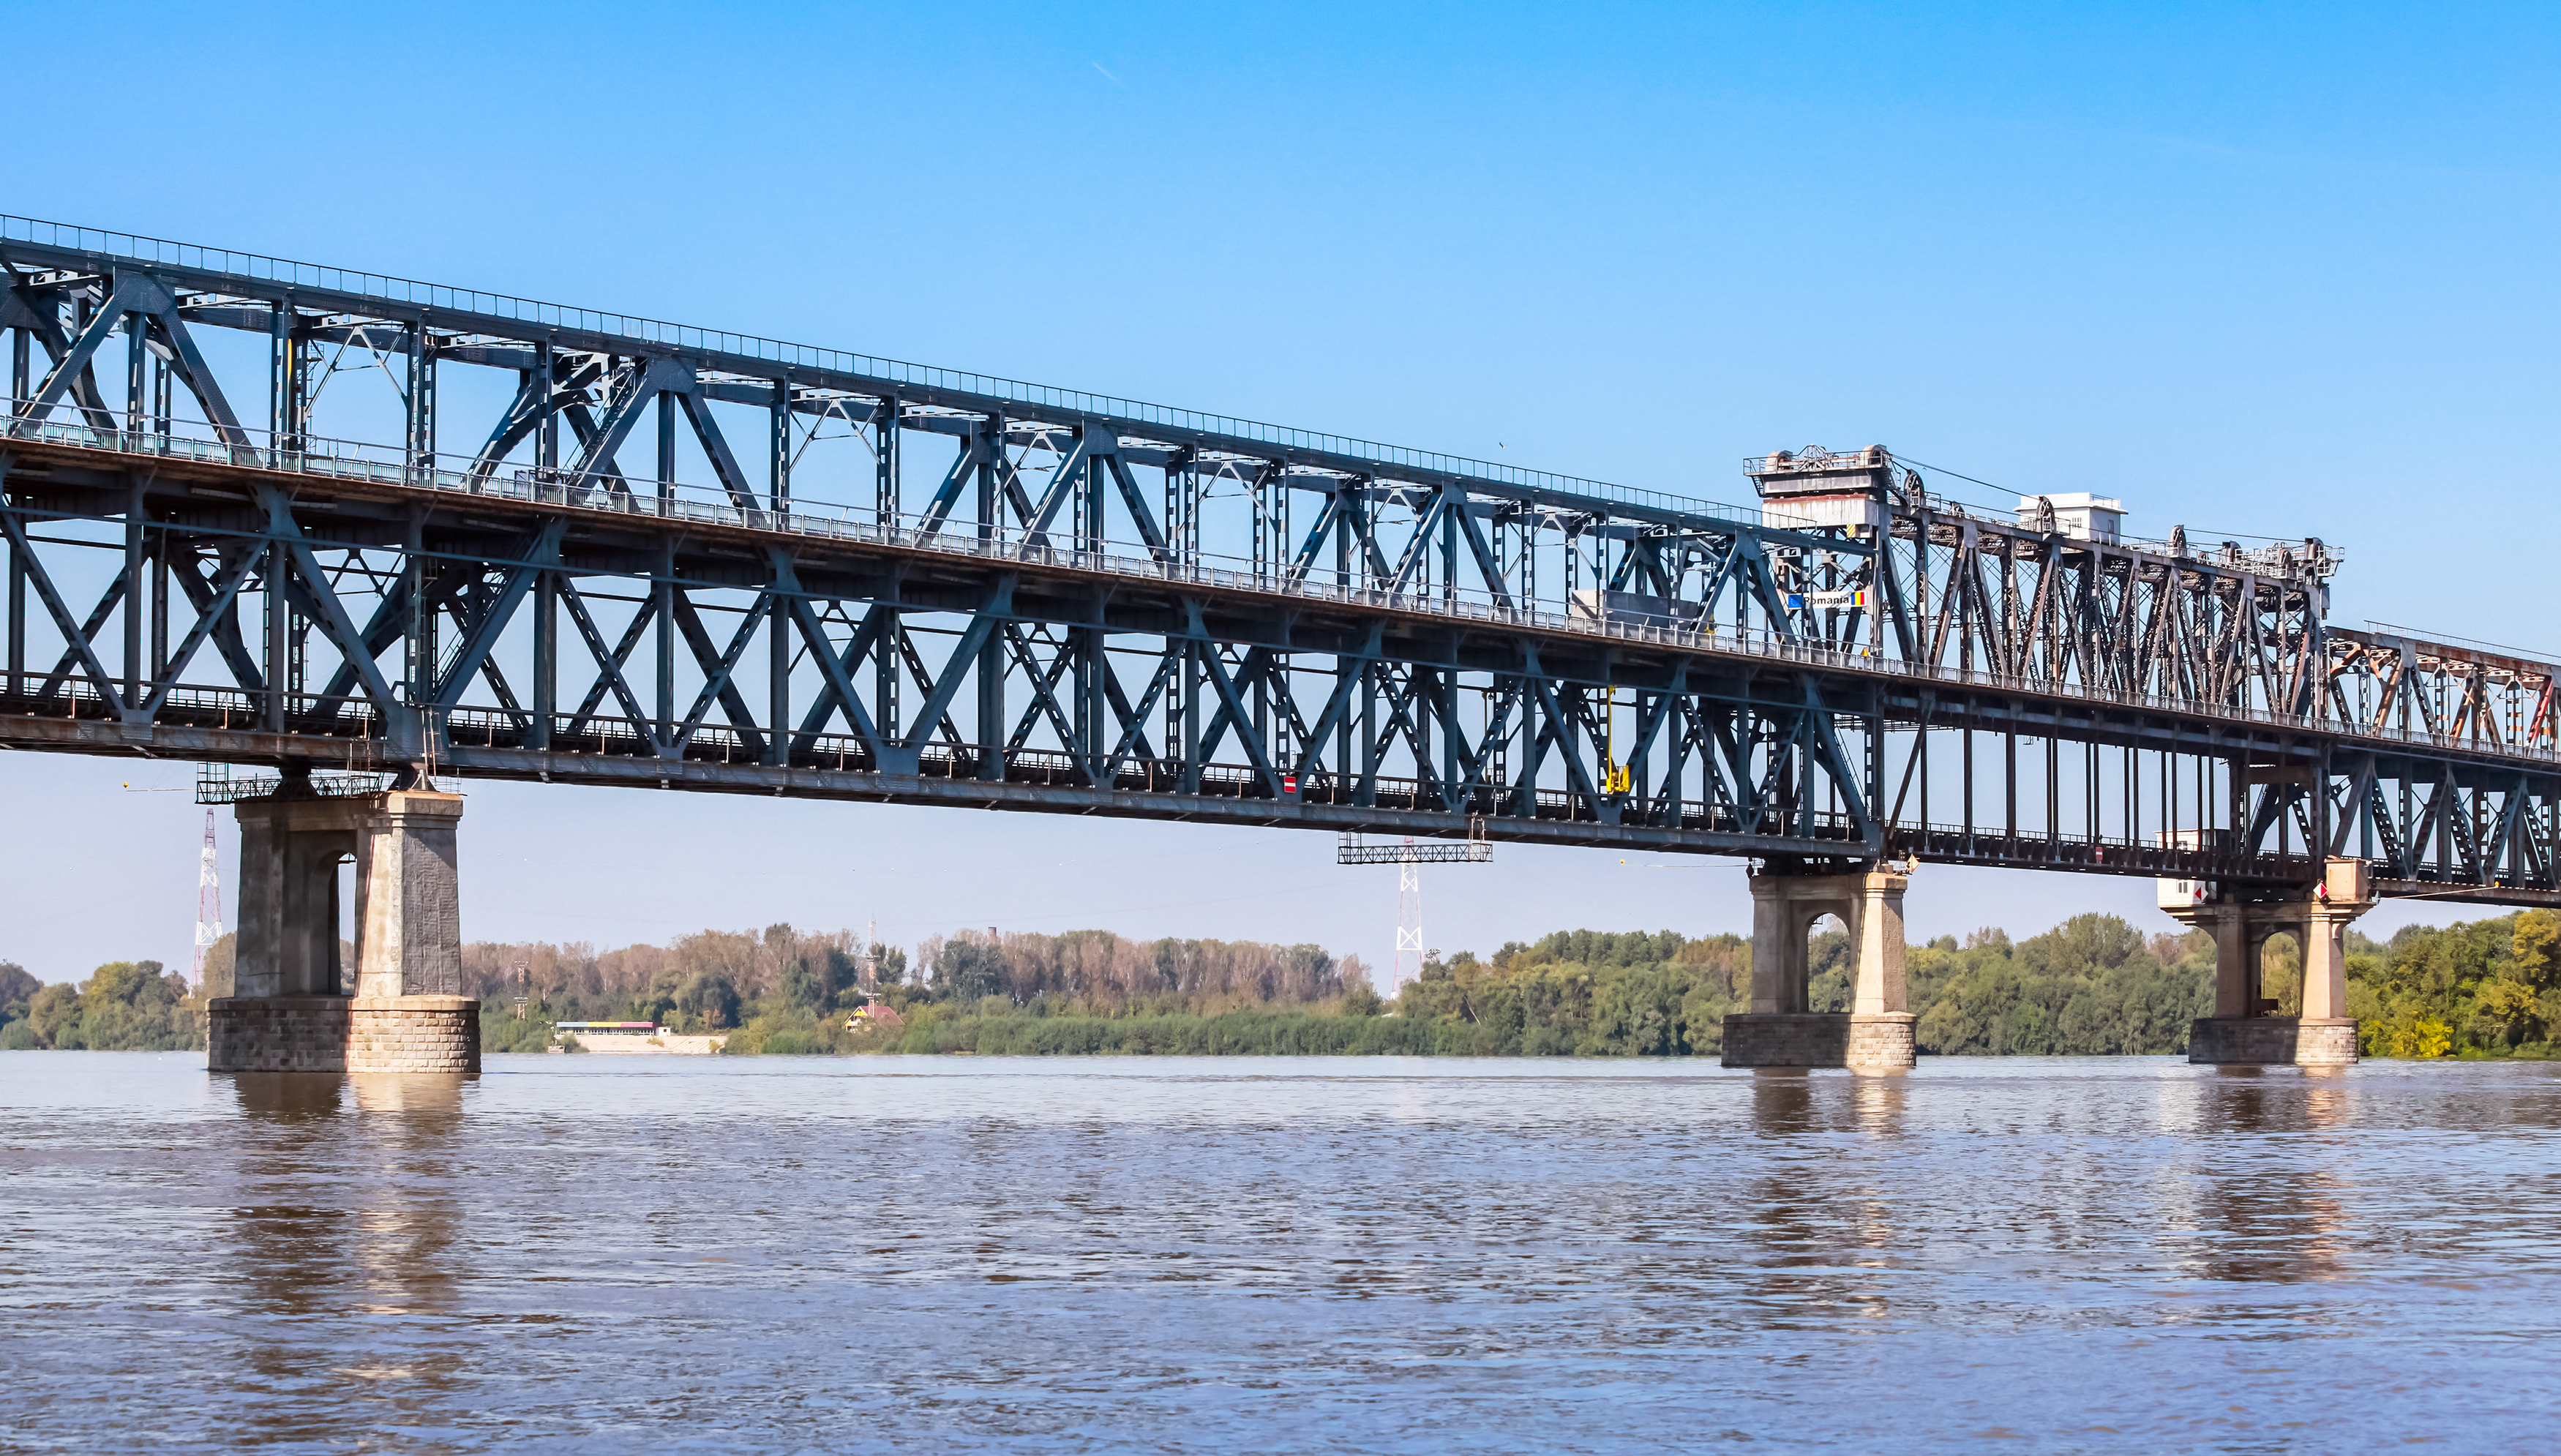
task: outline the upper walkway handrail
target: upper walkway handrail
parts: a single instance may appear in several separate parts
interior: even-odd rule
[[[156,266],[374,300],[408,311],[481,316],[546,330],[562,330],[774,365],[781,371],[828,372],[898,386],[1005,402],[1067,414],[1115,419],[1444,476],[1459,477],[1662,511],[1738,520],[1758,519],[1759,506],[1742,506],[1349,437],[843,351],[354,270],[0,214],[0,241],[99,256],[147,269]]]

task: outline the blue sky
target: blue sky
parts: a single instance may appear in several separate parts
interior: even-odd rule
[[[94,7],[83,27],[138,59],[20,70],[7,211],[720,326],[1726,499],[1746,494],[1739,458],[1781,446],[1871,442],[2007,487],[2121,495],[2138,535],[2320,537],[2348,552],[2332,613],[2561,651],[2552,604],[2555,148],[2561,21],[2549,7]],[[465,821],[466,934],[623,943],[710,925],[863,923],[903,942],[965,925],[1316,940],[1384,962],[1393,946],[1394,872],[1335,870],[1323,836],[482,784]],[[11,817],[0,952],[55,980],[124,956],[186,958],[200,813],[175,769],[26,755],[0,762]],[[1740,865],[1503,849],[1494,866],[1435,872],[1425,893],[1433,943],[1481,949],[1557,927],[1748,929]],[[2148,884],[1938,870],[1915,887],[1915,932],[2041,928],[2080,908],[2122,908],[2152,929]],[[2413,905],[2376,913],[2374,929],[2445,912]]]

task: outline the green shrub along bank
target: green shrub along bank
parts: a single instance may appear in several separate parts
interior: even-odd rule
[[[1697,1055],[1719,1052],[1723,1018],[1746,1005],[1751,945],[1742,936],[1577,930],[1429,961],[1392,1002],[1380,997],[1357,957],[1335,958],[1317,946],[1173,939],[1134,941],[1102,930],[1046,935],[970,932],[927,940],[914,955],[839,932],[808,934],[777,924],[761,931],[702,931],[661,947],[475,943],[464,948],[465,993],[480,997],[485,1052],[541,1052],[556,1021],[651,1020],[680,1033],[724,1032],[731,1054],[949,1053],[1122,1054]],[[2203,934],[2145,934],[2120,916],[2087,913],[2017,942],[1995,928],[1910,946],[1907,968],[1918,1046],[1928,1055],[2159,1054],[2183,1051],[2189,1022],[2211,1011],[2212,944]],[[2561,915],[2536,910],[2443,927],[2408,926],[2384,943],[2350,932],[2348,1005],[2369,1057],[2552,1057],[2561,1039]],[[204,1047],[203,999],[154,961],[101,965],[83,983],[46,985],[17,965],[0,961],[0,1049],[194,1050]],[[1811,1007],[1845,1011],[1850,993],[1849,941],[1837,930],[1811,942]],[[2290,1016],[2300,1007],[2300,950],[2288,936],[2270,944],[2264,988]],[[229,992],[228,945],[207,957],[212,995]]]
[[[730,1052],[1026,1054],[1287,1054],[1660,1055],[1715,1054],[1725,1015],[1746,1009],[1751,945],[1745,937],[1576,930],[1428,962],[1392,1003],[1335,970],[1248,1006],[1187,992],[1176,979],[1155,992],[1126,981],[1101,986],[1061,970],[1060,937],[970,935],[928,945],[921,984],[886,984],[872,997],[898,1014],[898,1025],[851,1030],[809,1011],[763,1013],[753,1001]],[[2212,1012],[2213,946],[2203,934],[2145,934],[2121,916],[2089,913],[2022,940],[1993,928],[1908,947],[1908,975],[1919,1050],[1931,1055],[2170,1054],[2184,1051],[2190,1022]],[[2531,910],[2487,921],[2402,930],[2387,943],[2349,935],[2350,1001],[2369,1056],[2544,1056],[2561,1034],[2561,917]],[[1809,1001],[1816,1011],[1846,1011],[1851,990],[1849,940],[1837,930],[1813,939]],[[2300,1010],[2300,948],[2284,937],[2269,946],[2265,989],[2289,1016]],[[1160,951],[1116,941],[1144,959]]]
[[[0,962],[0,1050],[189,1051],[205,1049],[203,1000],[190,994],[185,976],[165,972],[160,962],[145,961],[102,964],[84,983],[43,985],[16,963]]]

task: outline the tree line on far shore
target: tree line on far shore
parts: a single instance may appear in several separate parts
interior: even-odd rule
[[[481,999],[485,1051],[543,1051],[558,1021],[648,1021],[681,1033],[725,1032],[729,1052],[1277,1053],[1685,1055],[1719,1052],[1723,1017],[1748,1006],[1751,946],[1744,936],[1575,930],[1431,961],[1390,1001],[1359,960],[1315,946],[1169,938],[1142,942],[1100,930],[1051,935],[971,930],[928,939],[915,952],[867,945],[851,931],[801,932],[781,923],[757,931],[706,930],[659,945],[467,944],[463,991]],[[1919,1049],[1927,1054],[2160,1054],[2183,1051],[2190,1022],[2212,1010],[2213,946],[2203,934],[2144,934],[2119,915],[2084,914],[2023,940],[1993,928],[1908,947],[1908,974]],[[2368,1056],[2552,1056],[2561,1038],[2561,915],[2533,910],[2442,927],[2408,926],[2384,943],[2349,933],[2349,1005]],[[0,961],[0,1049],[200,1050],[204,996],[230,992],[230,937],[208,954],[205,994],[153,961],[111,962],[79,984],[44,985],[17,965]],[[1811,942],[1812,1009],[1845,1011],[1850,993],[1850,942],[1835,930]],[[2288,1015],[2300,1007],[2300,952],[2289,936],[2270,945],[2265,989]]]
[[[203,998],[192,993],[185,975],[168,972],[159,961],[145,960],[102,964],[82,984],[44,984],[15,962],[0,962],[0,1051],[48,1049],[177,1051],[204,1049]]]

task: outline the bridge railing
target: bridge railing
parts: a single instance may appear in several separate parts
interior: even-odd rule
[[[386,304],[400,311],[472,317],[552,332],[564,331],[776,366],[777,375],[802,370],[875,381],[895,392],[900,387],[1020,404],[1053,412],[1116,420],[1409,470],[1462,477],[1684,513],[1723,515],[1742,509],[1699,499],[1355,438],[837,350],[263,255],[0,214],[0,243],[15,242],[92,255],[97,263],[180,270],[260,286],[256,292],[306,290]]]
[[[473,457],[416,452],[392,445],[245,429],[228,438],[205,421],[173,420],[170,432],[104,428],[71,417],[29,418],[26,402],[7,402],[7,437],[132,455],[183,459],[342,481],[519,501],[602,515],[651,518],[769,534],[939,553],[1022,565],[1191,584],[1370,610],[1397,612],[1814,667],[1832,671],[2189,716],[2330,736],[2503,757],[2541,764],[2561,763],[2561,743],[2504,743],[2422,728],[2366,722],[1909,661],[1865,649],[1845,650],[1760,630],[1744,631],[1706,621],[1550,611],[1498,598],[1481,586],[1403,590],[1289,574],[1231,558],[1179,556],[1132,543],[1107,543],[1104,551],[1063,544],[1070,534],[945,521],[812,500],[794,500],[783,509],[739,503],[725,491],[682,482],[673,485],[511,466],[499,473]]]

